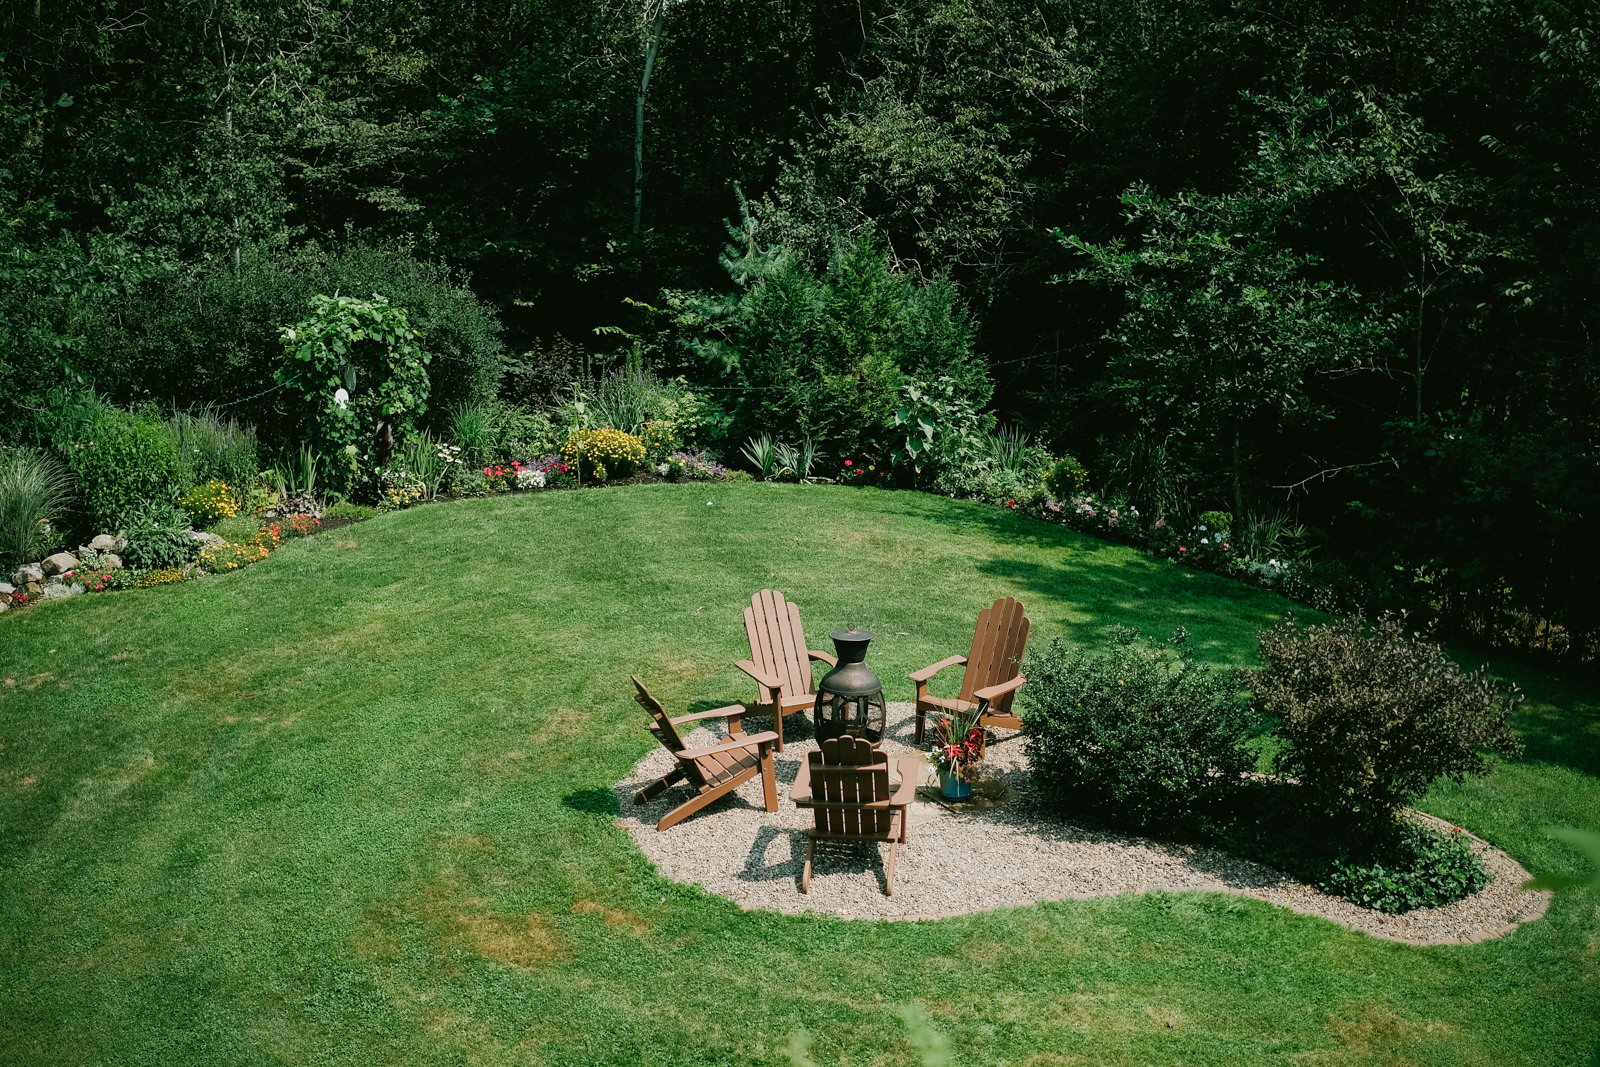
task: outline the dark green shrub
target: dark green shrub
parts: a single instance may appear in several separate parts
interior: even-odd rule
[[[143,507],[152,502],[171,502],[181,486],[181,473],[175,448],[162,423],[149,418],[135,417],[121,411],[112,411],[88,426],[85,439],[75,443],[70,462],[77,480],[85,521],[96,533],[123,529]]]
[[[1421,907],[1436,907],[1459,900],[1485,887],[1490,880],[1486,870],[1462,833],[1439,830],[1402,822],[1378,846],[1359,856],[1339,856],[1330,863],[1326,872],[1314,882],[1326,892],[1344,897],[1361,906],[1393,914]]]
[[[1464,673],[1428,635],[1406,631],[1404,616],[1384,615],[1370,629],[1359,614],[1336,623],[1300,629],[1293,618],[1260,635],[1261,668],[1246,675],[1258,709],[1278,720],[1277,732],[1283,743],[1277,757],[1277,771],[1298,781],[1306,805],[1358,836],[1380,834],[1392,825],[1399,808],[1420,796],[1440,777],[1460,783],[1468,774],[1486,775],[1491,767],[1482,750],[1493,749],[1510,756],[1521,750],[1506,721],[1521,695],[1514,686],[1505,691],[1481,669]]]
[[[421,259],[409,246],[348,243],[329,248],[308,242],[293,249],[245,244],[239,263],[213,258],[176,271],[164,271],[139,285],[86,304],[81,368],[103,389],[119,399],[148,391],[183,406],[255,396],[273,385],[272,370],[283,358],[278,338],[282,325],[303,319],[310,299],[320,292],[369,297],[378,292],[407,311],[417,346],[436,358],[428,367],[429,405],[442,411],[458,401],[493,395],[506,363],[496,312],[445,265]],[[297,440],[288,427],[278,425],[280,393],[271,393],[229,410],[255,423],[274,448]]]
[[[1074,457],[1067,455],[1057,461],[1045,478],[1045,484],[1051,495],[1058,501],[1067,501],[1087,487],[1089,475],[1087,470]]]
[[[1219,843],[1236,854],[1276,867],[1301,881],[1365,907],[1395,913],[1452,903],[1484,888],[1490,877],[1461,830],[1439,830],[1400,818],[1359,839],[1354,839],[1336,820],[1305,807],[1296,783],[1282,779],[1258,778],[1250,781],[1233,803],[1234,816],[1218,835]]]
[[[187,530],[156,526],[143,526],[130,529],[126,532],[126,544],[123,554],[124,561],[129,567],[162,569],[182,567],[194,558],[199,547]]]
[[[1251,742],[1259,722],[1232,674],[1193,664],[1182,629],[1164,646],[1119,626],[1098,651],[1066,645],[1058,639],[1030,655],[1024,671],[1030,682],[1019,693],[1027,734],[1027,752],[1035,782],[1046,798],[1090,810],[1117,824],[1169,831],[1207,827],[1227,803],[1257,759]]]

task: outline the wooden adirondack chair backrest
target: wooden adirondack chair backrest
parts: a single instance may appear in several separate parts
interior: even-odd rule
[[[883,837],[891,832],[892,812],[888,809],[868,810],[828,807],[828,803],[839,804],[867,803],[888,800],[892,794],[889,783],[887,755],[863,739],[847,735],[822,742],[820,750],[809,754],[815,830],[835,834]]]
[[[780,678],[783,696],[796,696],[815,693],[814,682],[798,608],[795,604],[786,601],[782,594],[771,590],[762,590],[751,597],[751,606],[744,613],[752,660],[758,668]]]
[[[1030,624],[1023,605],[1014,598],[1007,597],[996,601],[980,613],[963,680],[960,699],[973,702],[974,691],[1016,678],[1025,651],[1030,630]],[[1014,693],[1007,693],[991,704],[991,710],[998,715],[1009,715]]]
[[[636,688],[635,699],[652,718],[652,732],[664,747],[675,756],[684,751],[687,747],[661,704],[645,687],[635,675],[631,679]],[[696,786],[703,784],[702,769],[693,761],[680,759],[680,764],[695,781]]]

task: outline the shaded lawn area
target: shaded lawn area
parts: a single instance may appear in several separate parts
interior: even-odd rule
[[[1600,899],[1581,890],[1558,895],[1547,918],[1485,945],[1422,949],[1391,944],[1241,897],[1161,893],[1058,903],[914,925],[759,914],[657,877],[614,820],[608,788],[653,746],[626,680],[637,672],[675,709],[752,700],[754,687],[732,664],[747,653],[739,612],[757,588],[775,587],[800,604],[814,648],[837,626],[862,625],[878,633],[869,657],[893,701],[910,698],[904,674],[967,647],[977,610],[1008,593],[1028,604],[1036,638],[1089,638],[1116,622],[1160,633],[1185,625],[1201,658],[1239,666],[1253,661],[1256,632],[1290,609],[1280,598],[994,509],[919,494],[758,484],[674,485],[509,497],[415,509],[290,545],[248,570],[174,587],[76,599],[0,619],[0,870],[0,1062],[24,1064],[787,1063],[789,1042],[804,1029],[818,1063],[917,1063],[900,1009],[920,1006],[964,1063],[1283,1063],[1550,1064],[1579,1062],[1600,1036]],[[1489,779],[1437,790],[1424,807],[1484,835],[1533,868],[1580,873],[1578,854],[1539,833],[1551,822],[1600,829],[1595,688],[1532,677],[1520,723],[1530,752]]]

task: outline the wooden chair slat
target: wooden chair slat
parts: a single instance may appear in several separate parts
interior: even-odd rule
[[[804,694],[806,688],[800,678],[801,665],[797,661],[796,643],[793,632],[793,623],[788,604],[780,594],[774,594],[770,627],[773,637],[773,653],[785,678],[784,695]],[[798,658],[804,662],[804,649],[800,648]]]
[[[985,653],[982,663],[978,664],[974,681],[974,692],[1004,680],[1011,665],[1006,661],[1012,633],[1016,625],[1015,599],[1007,598],[995,604],[989,618],[989,638],[986,642]]]
[[[792,601],[787,606],[789,622],[786,632],[790,635],[794,652],[792,661],[798,674],[795,691],[790,696],[815,694],[814,677],[806,639],[804,635],[798,608]]]
[[[978,679],[987,667],[994,642],[994,636],[992,623],[995,610],[991,607],[982,610],[979,615],[963,676],[959,699],[971,701],[974,690],[982,686]]]
[[[788,676],[780,656],[775,654],[774,647],[776,636],[773,626],[773,613],[771,601],[774,594],[769,590],[764,590],[752,597],[752,609],[756,618],[758,636],[760,641],[759,652],[763,668],[779,678],[780,682],[787,688]]]

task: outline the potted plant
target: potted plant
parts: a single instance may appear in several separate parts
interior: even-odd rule
[[[977,707],[966,712],[940,716],[937,722],[937,734],[930,761],[939,773],[942,794],[948,798],[961,799],[970,795],[974,766],[982,760],[986,751],[986,734],[979,724],[981,712]]]

